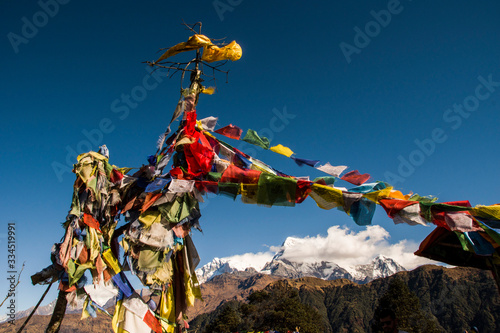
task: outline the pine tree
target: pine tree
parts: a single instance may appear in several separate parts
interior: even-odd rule
[[[280,332],[285,332],[294,330],[300,327],[300,332],[315,333],[325,332],[321,322],[321,317],[317,310],[301,302],[298,291],[294,289],[290,289],[281,287],[277,287],[269,291],[257,291],[248,296],[249,304],[237,301],[233,301],[226,303],[217,315],[211,321],[209,325],[204,328],[204,332],[224,332],[261,331],[276,330]]]
[[[402,280],[395,278],[390,283],[387,291],[379,300],[372,325],[372,332],[383,332],[379,323],[380,319],[380,313],[386,309],[392,310],[398,319],[399,329],[404,330],[410,333],[436,332],[444,332],[438,323],[436,318],[430,313],[426,313],[421,309],[421,305],[419,300],[415,293],[410,291],[408,287]]]
[[[234,332],[238,330],[238,327],[242,320],[239,313],[239,302],[230,302],[224,305],[222,310],[219,314],[206,328],[206,332],[212,332],[216,333],[218,332],[222,333],[229,332]]]

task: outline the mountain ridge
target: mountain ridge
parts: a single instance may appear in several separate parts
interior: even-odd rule
[[[386,277],[401,271],[407,271],[404,267],[392,259],[383,255],[379,255],[373,258],[371,262],[364,264],[342,267],[333,261],[324,261],[296,262],[284,257],[284,251],[282,248],[261,270],[249,263],[239,262],[235,264],[231,258],[217,258],[196,270],[197,277],[200,284],[207,282],[215,276],[222,274],[248,270],[260,273],[288,278],[299,278],[307,276],[312,276],[327,280],[333,280],[343,278],[359,283],[367,283],[377,278]],[[288,238],[283,245],[290,244]]]

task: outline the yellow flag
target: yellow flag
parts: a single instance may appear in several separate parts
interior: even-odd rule
[[[203,52],[202,61],[209,62],[228,60],[235,61],[240,59],[242,55],[242,51],[241,46],[234,41],[225,46],[221,48],[212,44],[205,46]]]
[[[320,208],[329,210],[336,207],[344,205],[344,201],[342,191],[338,189],[328,186],[318,184],[314,184],[311,186],[312,190],[310,196],[315,200],[317,204]]]
[[[108,266],[112,268],[116,275],[117,274],[121,271],[121,269],[118,261],[115,257],[109,248],[102,253],[102,257],[105,262]]]
[[[138,219],[144,226],[145,227],[149,229],[153,223],[158,222],[160,222],[161,218],[161,215],[159,211],[146,211],[140,215]]]
[[[195,50],[208,45],[211,45],[211,42],[209,38],[203,35],[195,34],[188,39],[188,41],[180,43],[170,48],[157,59],[154,63],[157,63],[170,57],[182,52],[188,51]]]
[[[402,192],[395,190],[391,190],[389,196],[387,197],[394,199],[408,200],[408,198],[412,195],[403,195]]]
[[[215,88],[213,87],[204,87],[201,92],[201,93],[211,95],[215,92]]]
[[[119,327],[120,323],[124,320],[124,312],[125,308],[122,306],[123,300],[118,300],[115,305],[115,309],[112,320],[112,327],[114,332],[117,333],[121,333],[126,332],[126,331]]]
[[[89,151],[91,152],[83,153],[77,156],[77,161],[80,161],[83,157],[90,156],[96,159],[101,160],[109,160],[106,157],[96,152],[92,151]]]
[[[471,208],[470,213],[474,216],[493,219],[500,219],[500,205],[493,205],[489,206],[481,205],[476,205],[475,207]]]
[[[162,291],[159,314],[161,318],[162,318],[160,322],[164,332],[171,333],[175,333],[175,320],[176,322],[175,313],[175,305],[174,298],[173,285],[171,282],[168,287],[167,291]]]
[[[125,175],[126,174],[131,170],[135,168],[123,167],[121,168],[117,168],[118,171]]]
[[[84,302],[82,311],[81,320],[85,319],[89,317],[90,317],[90,315],[87,310],[86,311],[89,302],[89,298],[87,297]]]
[[[246,203],[247,204],[257,204],[257,202],[258,184],[240,184],[241,190],[240,188],[242,202]]]
[[[387,187],[387,188],[380,190],[367,193],[366,192],[363,196],[368,199],[376,203],[379,203],[378,199],[389,197],[393,188],[391,187]]]
[[[280,144],[277,144],[279,145],[270,148],[271,151],[281,154],[285,156],[289,157],[294,153],[291,149]]]

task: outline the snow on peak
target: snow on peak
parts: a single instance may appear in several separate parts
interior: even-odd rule
[[[301,243],[301,239],[294,237],[287,237],[283,243],[282,246],[282,248],[288,248],[296,246],[296,245]]]
[[[225,273],[229,273],[237,271],[244,271],[251,268],[258,272],[262,270],[267,263],[272,260],[273,256],[272,252],[259,252],[258,254],[250,253],[223,258],[216,258],[211,262],[196,270],[199,283],[203,283],[209,280],[213,277]]]
[[[289,278],[298,278],[307,276],[311,276],[327,280],[345,278],[360,283],[366,283],[377,278],[386,277],[406,269],[390,258],[382,255],[376,256],[370,263],[346,266],[340,266],[336,263],[332,261],[324,261],[297,262],[281,256],[283,249],[274,256],[268,252],[264,253],[239,255],[226,258],[216,258],[211,262],[196,270],[199,282],[203,283],[211,279],[215,276],[225,273],[241,272],[251,268],[260,273],[281,276]]]
[[[287,237],[280,247],[270,247],[268,252],[255,254],[250,253],[220,259],[218,258],[197,270],[200,283],[225,272],[242,271],[248,268],[252,268],[259,272],[289,277],[315,276],[326,279],[343,278],[348,278],[354,281],[366,282],[381,277],[385,277],[406,269],[397,262],[402,262],[405,266],[413,268],[427,262],[416,261],[413,254],[415,244],[403,240],[395,244],[391,244],[387,241],[388,232],[380,226],[370,226],[360,232],[355,232],[346,227],[333,226],[328,229],[327,235],[307,236],[303,238],[297,237]]]

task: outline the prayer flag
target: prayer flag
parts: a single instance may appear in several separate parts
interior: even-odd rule
[[[353,184],[358,185],[360,185],[364,183],[370,178],[370,174],[360,174],[358,170],[353,170],[341,177],[341,179]]]
[[[291,150],[291,149],[280,144],[277,144],[279,145],[270,148],[271,151],[281,154],[285,156],[289,157],[295,153]]]
[[[239,140],[241,136],[242,132],[242,129],[238,127],[231,124],[214,131],[217,133],[233,139]]]
[[[257,133],[256,131],[249,129],[248,129],[246,134],[244,138],[242,140],[249,143],[260,147],[264,149],[269,149],[270,142],[268,138],[264,137],[261,138]]]

